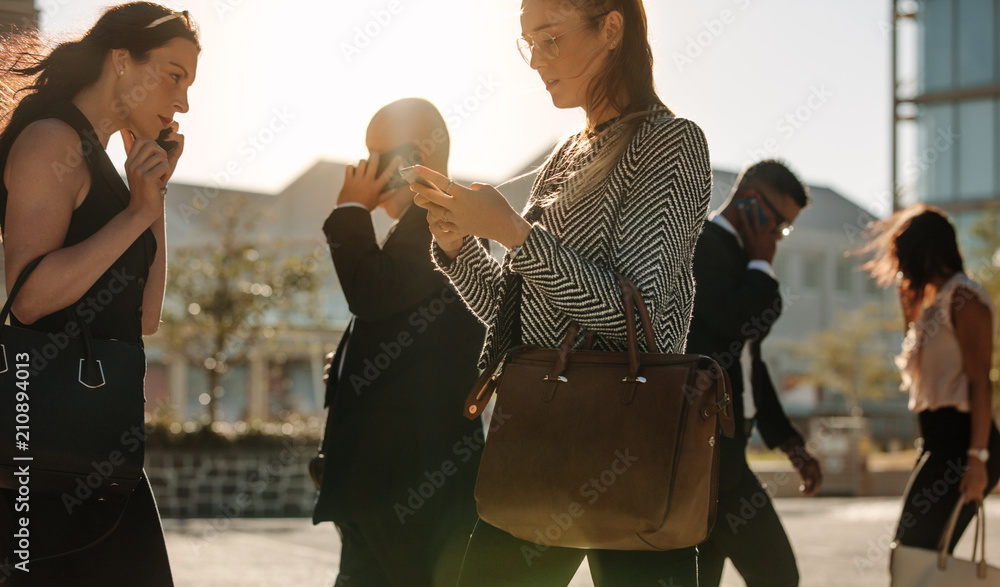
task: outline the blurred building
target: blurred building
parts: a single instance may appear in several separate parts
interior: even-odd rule
[[[38,21],[39,11],[35,8],[33,0],[2,0],[0,3],[0,34],[7,33],[13,29],[21,31],[38,27]]]
[[[897,203],[904,205],[913,200],[937,206],[951,214],[964,238],[983,211],[1000,206],[1000,12],[1000,0],[893,0],[894,174],[897,196]]]

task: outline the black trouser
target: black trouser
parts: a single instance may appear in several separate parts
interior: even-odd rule
[[[543,587],[565,587],[577,571],[586,555],[596,587],[698,587],[697,552],[695,547],[663,552],[633,551],[589,550],[540,546],[531,542],[521,540],[480,520],[476,526],[469,543],[458,587],[503,587],[520,586]]]
[[[971,427],[971,415],[950,408],[928,411],[918,413],[923,443],[923,449],[912,474],[905,494],[902,514],[898,524],[895,538],[900,544],[931,549],[936,549],[949,518],[961,496],[959,487],[968,458],[967,451],[970,447]],[[995,424],[991,423],[989,443],[990,458],[987,464],[988,485],[986,496],[995,488],[1000,477],[1000,435]],[[975,513],[975,504],[967,504],[960,515],[949,549],[953,550]]]
[[[71,513],[66,510],[59,496],[35,494],[30,496],[30,529],[32,554],[45,553],[54,548],[57,553],[63,548],[73,549],[85,546],[83,550],[67,555],[29,563],[29,574],[14,570],[0,568],[0,587],[87,587],[91,586],[112,587],[118,586],[171,587],[173,583],[160,520],[148,482],[144,477],[129,497],[119,518],[117,513],[103,514],[100,504],[82,506]],[[0,493],[0,547],[0,566],[6,560],[18,562],[12,554],[14,547],[9,541],[13,525],[12,516],[24,515],[13,511],[13,493],[3,489]],[[111,528],[115,528],[107,537],[86,547],[94,538],[98,538]]]
[[[336,587],[455,587],[465,549],[475,518],[472,512],[463,508],[440,514],[430,525],[410,522],[401,525],[397,518],[352,522],[341,522],[337,524],[342,540],[341,558]]]
[[[734,438],[722,437],[720,450],[719,495],[715,524],[709,538],[699,546],[699,566],[701,587],[717,587],[720,583],[725,561],[728,557],[742,576],[748,587],[781,587],[798,585],[799,575],[793,551],[770,498],[750,469],[745,456],[747,437],[738,433]]]

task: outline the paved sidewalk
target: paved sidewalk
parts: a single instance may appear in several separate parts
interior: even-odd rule
[[[307,519],[248,519],[244,520],[164,520],[176,587],[331,587],[335,579],[339,555],[339,539],[331,523],[314,527]],[[776,506],[785,524],[798,558],[803,587],[884,587],[888,585],[888,547],[899,511],[899,500],[884,498],[776,499]],[[992,564],[1000,565],[1000,498],[987,500],[989,559]],[[585,564],[571,583],[572,587],[593,586]],[[738,587],[744,584],[729,566],[723,580],[724,587]],[[969,557],[971,553],[970,531],[957,549],[959,556]]]

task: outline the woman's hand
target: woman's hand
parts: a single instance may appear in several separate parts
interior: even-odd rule
[[[439,248],[451,259],[455,259],[458,255],[464,243],[465,237],[468,235],[457,232],[453,232],[445,229],[446,224],[443,219],[435,215],[433,211],[427,211],[427,218],[428,224],[433,237]],[[415,202],[423,196],[415,196]]]
[[[449,189],[450,179],[423,166],[416,166],[415,173],[435,185],[437,190],[415,183],[411,184],[411,188],[417,195],[414,199],[415,204],[428,210],[428,220],[436,240],[440,234],[445,243],[438,239],[438,244],[447,253],[455,247],[461,248],[456,236],[472,235],[496,241],[509,250],[522,245],[530,232],[532,226],[518,214],[496,188],[485,184],[475,183],[468,188],[454,183]]]
[[[147,139],[136,139],[129,130],[122,130],[122,135],[128,154],[125,165],[127,179],[131,196],[129,207],[151,223],[164,214],[164,195],[162,191],[166,186],[172,172],[170,156],[154,141]],[[175,151],[182,149],[179,144]],[[172,163],[176,164],[176,157]]]
[[[963,497],[963,502],[966,503],[980,500],[984,498],[988,480],[986,464],[976,458],[970,457],[967,462],[965,472],[960,483],[959,489]]]

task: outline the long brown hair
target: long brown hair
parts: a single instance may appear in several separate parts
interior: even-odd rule
[[[921,299],[927,285],[936,279],[949,277],[959,272],[964,272],[964,263],[959,248],[955,229],[946,214],[938,208],[924,204],[917,204],[900,211],[886,219],[874,222],[866,230],[870,242],[854,254],[871,254],[872,258],[862,266],[880,286],[886,287],[894,283],[898,276],[902,277],[909,290],[915,295],[917,300]]]
[[[25,127],[39,117],[54,102],[72,99],[83,89],[97,82],[101,74],[107,54],[114,49],[127,49],[134,60],[141,64],[147,59],[150,51],[178,38],[188,39],[200,49],[196,27],[190,21],[186,12],[177,14],[163,6],[148,2],[134,2],[109,8],[89,31],[79,40],[62,43],[46,54],[42,49],[43,43],[36,33],[30,32],[14,35],[4,40],[0,49],[0,125],[3,129],[0,139],[0,161],[4,162],[13,142]]]
[[[642,126],[653,115],[673,115],[656,94],[653,75],[654,60],[648,37],[648,22],[643,0],[553,0],[563,7],[579,11],[588,22],[587,27],[596,35],[605,24],[607,14],[617,10],[623,17],[623,26],[617,42],[603,68],[595,75],[588,88],[588,106],[593,109],[607,104],[622,115],[597,138],[588,120],[588,127],[570,146],[566,155],[569,160],[588,160],[587,164],[567,177],[559,178],[567,181],[567,190],[573,194],[587,194],[605,180],[620,160]]]

